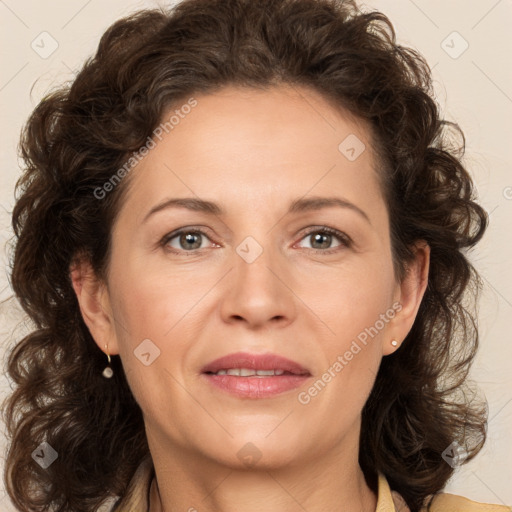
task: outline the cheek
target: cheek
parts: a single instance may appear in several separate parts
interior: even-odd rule
[[[192,271],[192,267],[188,270],[170,273],[168,269],[150,268],[136,264],[124,264],[120,263],[112,277],[112,289],[114,293],[114,301],[118,315],[122,318],[131,339],[135,340],[153,337],[160,340],[171,334],[172,330],[191,312],[215,281],[215,276],[203,275]]]
[[[358,410],[362,408],[367,397],[370,392],[382,358],[382,344],[386,342],[390,324],[395,315],[393,304],[394,281],[391,263],[386,263],[384,258],[374,258],[373,264],[355,266],[340,275],[339,282],[331,281],[322,299],[324,310],[321,316],[332,332],[324,340],[325,367],[321,371],[320,379],[330,382],[325,386],[329,388],[327,401],[333,406]]]
[[[388,311],[395,313],[387,299],[388,295],[376,289],[372,293],[359,282],[359,286],[348,287],[324,299],[330,303],[330,313],[324,318],[335,335],[328,335],[322,340],[323,365],[319,367],[314,380],[309,388],[305,388],[299,397],[299,403],[311,406],[312,417],[329,416],[334,410],[340,412],[335,432],[345,431],[359,414],[370,394],[382,357],[382,348],[389,322],[392,318]]]
[[[329,324],[338,339],[346,341],[355,337],[366,328],[373,326],[378,322],[378,329],[383,330],[381,323],[377,321],[392,307],[395,285],[391,263],[387,264],[377,261],[372,265],[355,265],[340,272],[338,279],[334,278],[325,282],[324,293],[321,299],[323,306],[324,313],[329,319]]]

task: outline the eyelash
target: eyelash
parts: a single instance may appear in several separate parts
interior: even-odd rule
[[[330,249],[324,249],[305,248],[316,253],[331,254],[339,251],[343,246],[347,248],[351,247],[352,241],[350,237],[336,229],[325,226],[313,226],[300,238],[299,242],[311,234],[324,233],[336,236],[341,243],[341,245]],[[185,233],[192,234],[200,234],[210,239],[207,232],[200,228],[183,228],[164,236],[159,243],[167,252],[179,255],[183,255],[188,253],[192,255],[197,253],[197,251],[201,251],[204,249],[195,249],[190,251],[170,249],[167,244],[173,239]]]

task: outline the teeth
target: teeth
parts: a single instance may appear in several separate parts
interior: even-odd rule
[[[258,377],[271,376],[278,376],[284,374],[284,370],[277,369],[275,370],[257,370],[242,368],[232,368],[234,369],[220,370],[214,374],[219,375],[231,375],[245,377],[260,376]]]

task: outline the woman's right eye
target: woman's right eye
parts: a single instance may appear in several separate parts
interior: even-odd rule
[[[165,248],[175,253],[184,252],[191,252],[203,249],[209,246],[202,243],[209,239],[212,245],[213,244],[204,231],[199,229],[183,229],[164,236],[160,244]]]

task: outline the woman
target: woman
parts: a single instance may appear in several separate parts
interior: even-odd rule
[[[471,180],[457,153],[450,151],[446,127],[431,96],[430,70],[420,55],[396,44],[391,23],[380,13],[362,13],[354,3],[323,0],[186,0],[170,12],[144,11],[115,23],[102,38],[95,58],[87,62],[70,87],[54,92],[39,104],[25,127],[21,147],[27,168],[19,183],[13,223],[17,238],[12,271],[13,290],[37,327],[10,353],[9,372],[17,388],[7,402],[6,420],[12,440],[5,471],[8,492],[19,510],[93,511],[109,497],[118,497],[112,511],[291,511],[300,510],[395,511],[509,510],[441,492],[456,466],[476,455],[485,441],[486,408],[460,399],[478,341],[467,299],[480,280],[463,252],[481,240],[488,218],[474,200]]]

